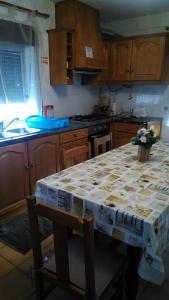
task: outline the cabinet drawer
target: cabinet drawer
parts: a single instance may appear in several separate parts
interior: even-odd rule
[[[88,137],[88,129],[86,128],[84,129],[76,130],[60,134],[60,143],[63,144],[68,142],[75,141],[82,138]]]
[[[136,133],[139,128],[144,127],[146,126],[144,125],[139,125],[128,123],[115,123],[114,126],[114,130],[117,131],[127,132]]]
[[[88,145],[88,141],[87,138],[82,138],[84,139],[79,139],[79,140],[66,143],[61,145],[60,147],[61,151],[63,149],[67,150],[72,148],[77,147],[81,145]]]

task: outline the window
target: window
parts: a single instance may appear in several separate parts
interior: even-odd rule
[[[32,27],[25,25],[8,21],[0,20],[0,120],[3,120],[18,117],[21,119],[25,119],[29,115],[41,113],[40,88],[37,53],[35,46],[35,33]]]
[[[23,103],[24,101],[24,81],[23,60],[23,48],[13,47],[12,46],[13,50],[7,47],[1,47],[0,50],[0,104],[11,103]]]

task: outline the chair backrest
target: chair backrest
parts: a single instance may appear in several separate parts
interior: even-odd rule
[[[109,134],[101,136],[102,137],[94,137],[94,156],[104,153],[107,151],[111,150],[112,148],[112,133],[110,132]]]
[[[84,242],[84,252],[85,272],[85,276],[86,288],[84,292],[86,296],[92,299],[95,295],[95,278],[94,255],[94,234],[93,219],[90,215],[83,218],[75,216],[71,214],[66,212],[49,206],[45,204],[36,203],[36,198],[33,196],[27,198],[28,213],[29,215],[33,248],[34,263],[35,273],[37,269],[42,275],[44,274],[42,258],[41,242],[39,230],[38,220],[38,216],[42,216],[52,221],[53,225],[54,245],[55,258],[57,269],[56,275],[56,280],[59,280],[62,286],[67,286],[70,290],[69,269],[68,240],[67,231],[69,228],[74,229],[78,231],[83,232]],[[51,276],[48,271],[44,276]]]

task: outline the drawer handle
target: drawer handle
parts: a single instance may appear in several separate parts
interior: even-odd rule
[[[74,134],[74,137],[77,138],[79,136],[76,134]]]

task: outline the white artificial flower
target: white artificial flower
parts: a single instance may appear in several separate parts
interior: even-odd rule
[[[154,126],[152,126],[154,125],[150,126],[150,130],[154,132]]]
[[[146,143],[147,141],[147,140],[146,136],[141,136],[140,140],[142,143]]]
[[[145,135],[147,132],[148,131],[144,128],[139,129],[137,132],[139,135]]]

